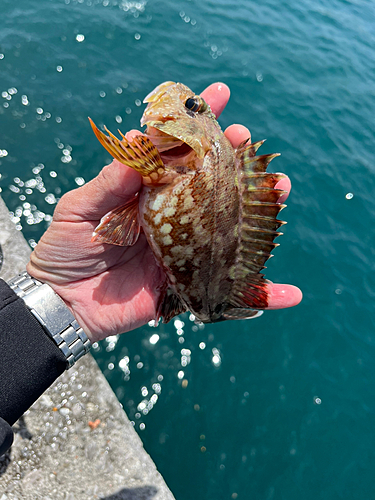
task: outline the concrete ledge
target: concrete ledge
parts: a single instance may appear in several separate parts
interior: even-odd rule
[[[84,500],[88,499],[115,500],[175,500],[145,449],[140,439],[127,417],[116,397],[91,355],[83,357],[70,371],[64,373],[55,383],[26,413],[14,426],[15,436],[14,444],[9,453],[0,458],[0,500],[33,500],[37,499],[52,500]],[[0,276],[7,279],[24,270],[31,251],[22,235],[10,221],[7,207],[0,197],[0,242],[3,258]]]

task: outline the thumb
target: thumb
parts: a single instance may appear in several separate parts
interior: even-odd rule
[[[115,159],[112,163],[104,167],[98,176],[83,186],[67,193],[62,197],[55,209],[54,218],[55,221],[66,221],[79,222],[85,220],[98,220],[110,211],[128,201],[140,190],[142,182],[140,174],[116,160]]]

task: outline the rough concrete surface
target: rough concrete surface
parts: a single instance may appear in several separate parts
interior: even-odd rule
[[[113,500],[175,500],[145,449],[139,437],[127,417],[120,404],[91,355],[86,355],[70,370],[64,373],[44,395],[36,402],[14,426],[15,440],[11,450],[0,459],[0,500],[33,500],[37,499],[52,500],[83,500],[90,499]],[[7,279],[24,270],[30,251],[24,238],[9,219],[8,209],[0,197],[0,242],[3,258],[0,276]]]

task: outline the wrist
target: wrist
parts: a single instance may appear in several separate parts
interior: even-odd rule
[[[86,334],[73,315],[70,309],[59,295],[47,284],[43,283],[24,272],[8,281],[8,284],[19,297],[22,298],[26,306],[39,322],[45,331],[52,339],[63,353],[70,367],[91,348],[91,344]]]

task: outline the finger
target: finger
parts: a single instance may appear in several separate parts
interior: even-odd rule
[[[251,133],[247,128],[242,125],[238,124],[233,124],[226,129],[224,133],[234,148],[237,148],[244,140],[249,139],[251,142]],[[275,185],[275,189],[279,189],[287,192],[281,196],[277,202],[277,203],[281,204],[285,202],[288,197],[291,190],[291,183],[290,178],[285,175],[283,179],[282,179]],[[284,175],[283,173],[279,175]]]
[[[135,129],[133,129],[129,131],[125,134],[125,136],[128,141],[132,141],[134,138],[135,137],[139,135],[143,135],[144,134],[140,131]]]
[[[268,292],[268,305],[267,309],[278,309],[292,307],[298,305],[301,301],[303,296],[301,291],[298,287],[291,285],[279,284],[275,284],[270,282],[267,286]]]
[[[217,118],[219,117],[226,105],[229,99],[230,95],[230,91],[228,86],[223,83],[220,82],[209,85],[201,94],[204,99],[210,106],[212,111]]]
[[[99,220],[104,215],[115,208],[127,202],[140,190],[142,182],[140,174],[116,160],[114,160],[111,164],[104,167],[97,177],[83,186],[67,193],[62,197],[55,210],[54,216],[54,220],[67,220],[71,221],[94,220]]]
[[[280,181],[275,185],[275,189],[279,189],[285,191],[285,195],[284,193],[277,201],[278,204],[282,204],[285,202],[289,195],[291,190],[291,182],[288,176],[285,175]],[[279,173],[279,175],[284,175],[284,174]]]
[[[234,148],[237,148],[241,143],[247,139],[249,139],[249,143],[251,140],[251,134],[249,130],[245,127],[242,125],[238,124],[235,124],[231,125],[226,129],[224,133],[225,135],[231,143]]]

